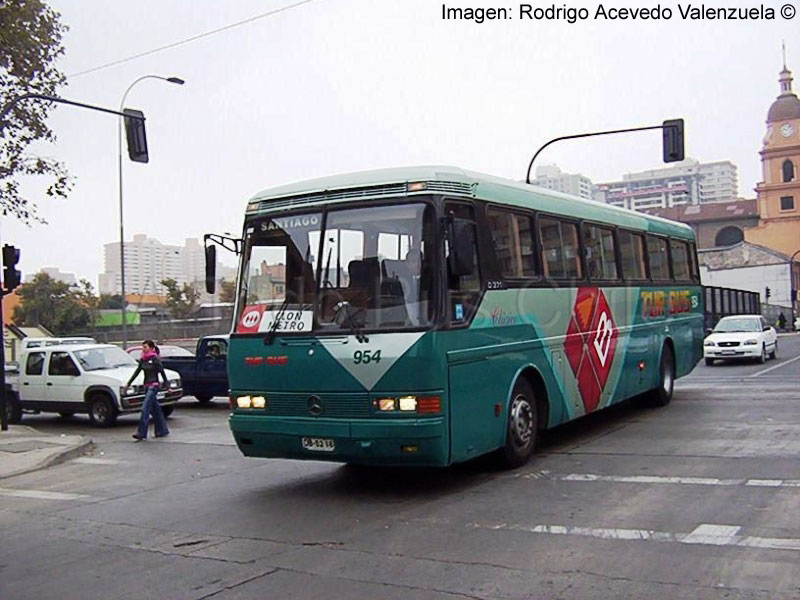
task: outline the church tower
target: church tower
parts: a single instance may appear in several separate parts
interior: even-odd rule
[[[763,179],[756,188],[760,217],[758,225],[745,231],[746,241],[761,245],[790,256],[800,249],[800,100],[792,89],[792,73],[787,69],[784,50],[784,66],[779,75],[780,93],[769,109],[766,122],[767,130],[761,153]]]

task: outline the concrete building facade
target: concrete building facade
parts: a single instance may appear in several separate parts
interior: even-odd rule
[[[722,161],[703,163],[691,158],[687,159],[670,167],[625,174],[622,181],[597,184],[594,189],[594,200],[633,210],[668,208],[685,205],[700,205],[735,201],[738,196],[738,176],[736,166],[728,161]]]
[[[590,200],[593,200],[593,185],[591,180],[587,177],[581,174],[572,174],[564,173],[555,165],[545,165],[536,168],[535,173],[535,178],[531,182],[532,185],[561,192]]]
[[[162,295],[166,292],[161,280],[172,278],[180,285],[203,279],[205,268],[205,256],[202,244],[195,238],[186,238],[184,246],[168,245],[142,234],[136,234],[131,241],[126,241],[124,246],[125,258],[125,294],[149,294]],[[118,242],[104,244],[104,272],[99,275],[98,288],[101,294],[121,294],[120,246]]]

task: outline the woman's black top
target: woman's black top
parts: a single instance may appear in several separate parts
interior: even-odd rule
[[[152,356],[146,359],[139,359],[137,368],[129,380],[127,385],[130,386],[133,381],[141,371],[144,373],[144,385],[147,386],[158,383],[158,375],[161,374],[168,387],[169,381],[158,356]]]

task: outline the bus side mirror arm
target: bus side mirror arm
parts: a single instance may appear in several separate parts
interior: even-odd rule
[[[207,293],[214,294],[216,286],[216,244],[237,255],[242,253],[243,239],[216,234],[204,234],[205,264],[205,280]]]

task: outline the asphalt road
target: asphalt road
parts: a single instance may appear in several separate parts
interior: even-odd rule
[[[90,434],[96,442],[91,454],[42,471],[4,480],[0,489],[0,596],[1,600],[121,598],[198,599],[280,598],[393,599],[719,598],[800,599],[800,335],[781,337],[778,360],[760,364],[700,366],[679,382],[673,404],[661,410],[630,403],[548,432],[535,458],[525,468],[501,473],[480,462],[443,470],[355,469],[323,463],[246,459],[235,449],[227,429],[225,404],[221,399],[208,409],[184,400],[171,418],[171,437],[136,444],[130,439],[137,418],[125,416],[113,430],[92,430],[84,416],[65,419],[42,415],[25,419],[41,431]]]

